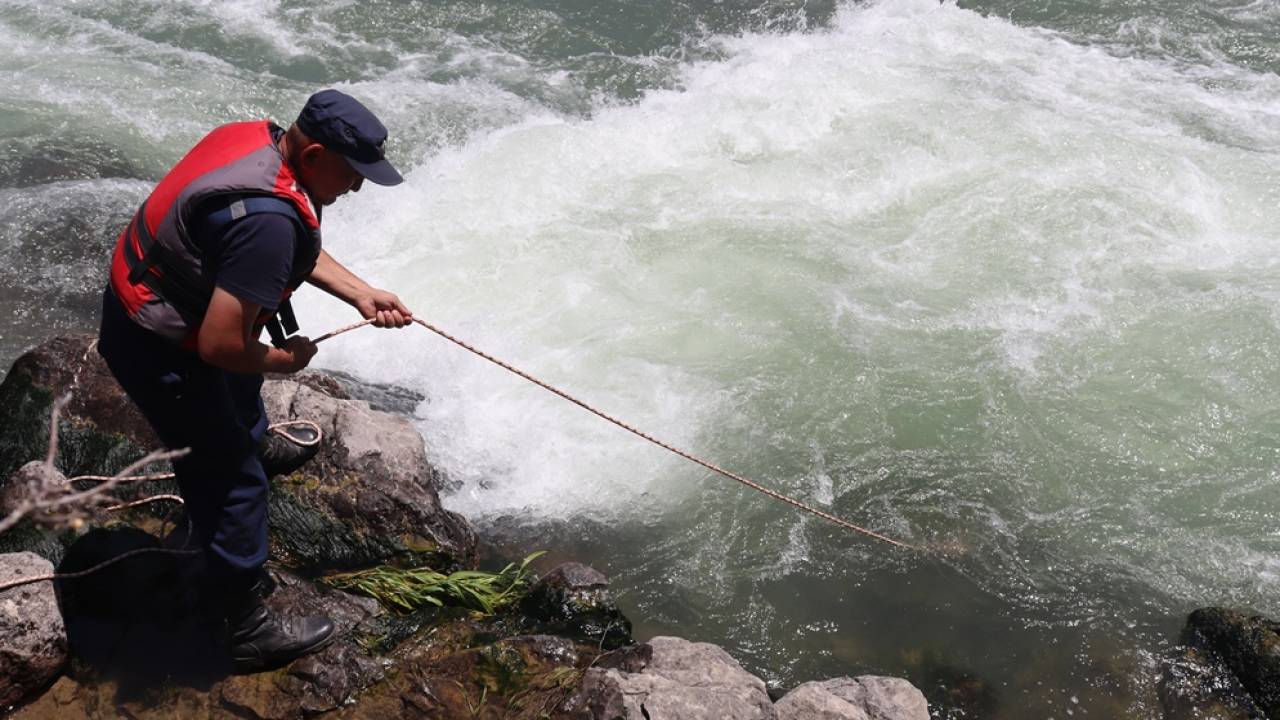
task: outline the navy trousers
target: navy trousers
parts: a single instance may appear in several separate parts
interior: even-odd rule
[[[190,448],[191,452],[173,463],[182,497],[199,541],[203,543],[209,568],[216,578],[237,585],[251,582],[267,558],[267,517],[268,483],[257,450],[268,425],[260,393],[263,379],[260,374],[237,374],[213,367],[192,353],[134,323],[109,287],[104,294],[98,351],[124,390],[139,408],[167,449]]]

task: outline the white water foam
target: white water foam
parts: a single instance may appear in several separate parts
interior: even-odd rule
[[[688,66],[680,91],[653,91],[635,105],[600,108],[590,120],[572,120],[534,109],[520,122],[427,157],[400,189],[369,189],[335,209],[326,225],[331,249],[369,277],[400,292],[423,316],[657,434],[728,464],[753,452],[740,431],[775,429],[783,452],[793,440],[784,417],[752,417],[739,392],[754,383],[775,394],[806,372],[802,365],[760,373],[797,344],[817,343],[856,370],[869,337],[906,333],[928,347],[932,333],[956,330],[995,351],[1008,372],[1035,380],[1047,351],[1070,351],[1076,339],[1117,333],[1129,312],[1157,313],[1161,305],[1143,279],[1153,273],[1243,273],[1247,267],[1274,267],[1267,229],[1277,221],[1274,156],[1245,147],[1280,143],[1280,80],[1229,68],[1229,91],[1160,63],[1115,57],[997,19],[925,0],[889,0],[844,8],[829,32],[721,38],[726,60]],[[415,330],[395,337],[369,331],[325,349],[321,363],[421,389],[430,396],[420,424],[433,456],[462,487],[450,501],[467,512],[627,516],[700,493],[703,475],[545,393]],[[344,315],[330,302],[306,311],[312,328]],[[814,396],[814,412],[834,412],[848,399]]]

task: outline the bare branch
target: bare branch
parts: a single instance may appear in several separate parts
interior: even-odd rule
[[[57,471],[54,465],[58,444],[58,420],[61,412],[71,399],[71,394],[67,393],[53,402],[50,415],[49,449],[41,470],[27,473],[22,479],[29,483],[24,487],[15,487],[11,497],[14,505],[0,522],[0,533],[7,531],[29,516],[42,525],[58,527],[77,527],[95,512],[123,504],[109,493],[121,483],[170,478],[173,473],[156,473],[145,475],[132,475],[135,471],[149,464],[185,456],[190,449],[152,451],[112,476],[82,476],[68,480]],[[72,483],[78,480],[101,481],[96,485],[78,492]],[[41,463],[28,463],[36,468],[41,468]]]
[[[67,392],[55,401],[52,406],[50,424],[48,453],[45,462],[48,466],[53,467],[54,460],[56,456],[58,445],[58,421],[61,410],[71,401],[71,393]]]
[[[25,500],[6,517],[0,521],[0,534],[1,534],[14,526],[28,513],[34,508],[34,504],[29,500]]]

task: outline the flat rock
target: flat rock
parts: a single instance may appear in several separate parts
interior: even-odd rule
[[[648,642],[648,661],[638,673],[615,669],[590,668],[585,674],[579,690],[564,705],[565,717],[619,720],[642,720],[646,718],[662,718],[666,720],[718,720],[725,718],[748,720],[771,720],[777,717],[763,681],[747,672],[720,647],[707,643],[696,643],[674,637],[656,637]]]
[[[820,682],[808,682],[794,689],[776,704],[778,720],[929,720],[928,706],[922,692],[905,679],[876,676],[861,676],[854,678],[838,678]]]
[[[0,591],[0,705],[0,709],[13,704],[34,691],[41,689],[55,679],[68,659],[68,645],[66,631],[52,582],[38,582]],[[32,553],[23,552],[0,555],[0,584],[23,577],[29,577],[51,573],[54,567],[46,560]]]

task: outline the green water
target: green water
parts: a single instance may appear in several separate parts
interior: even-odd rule
[[[417,424],[450,484],[445,503],[473,517],[512,556],[536,548],[594,564],[609,575],[641,637],[665,632],[719,643],[774,686],[864,672],[907,676],[927,693],[939,718],[1159,717],[1155,681],[1187,611],[1215,603],[1277,614],[1280,427],[1277,226],[1280,222],[1280,7],[1271,2],[741,2],[312,3],[91,1],[75,3],[0,2],[0,351],[4,365],[42,337],[91,328],[113,236],[162,171],[213,124],[246,117],[291,118],[310,91],[333,84],[363,99],[385,119],[406,184],[349,197],[326,215],[326,247],[362,274],[400,293],[420,314],[666,440],[850,520],[930,550],[907,553],[825,525],[657,450],[423,333],[355,333],[325,347],[316,363],[423,391]],[[326,297],[303,292],[303,325],[316,334],[354,317]]]

